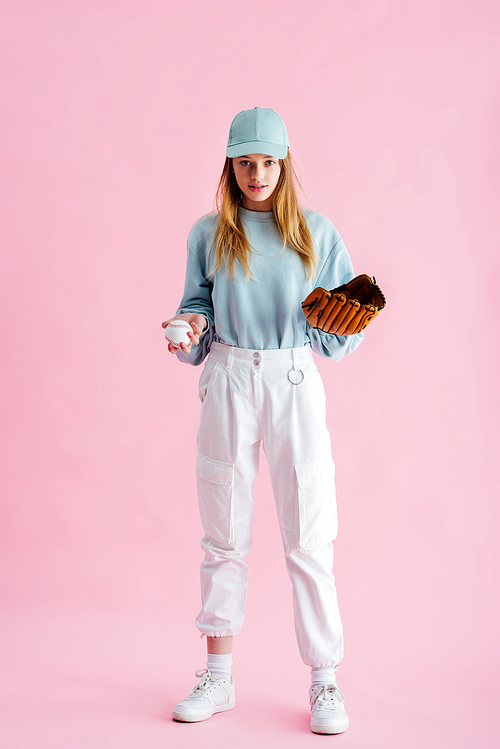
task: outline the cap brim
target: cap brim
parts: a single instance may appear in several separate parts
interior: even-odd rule
[[[288,153],[288,147],[283,145],[276,144],[258,141],[251,141],[227,147],[226,154],[229,158],[233,158],[246,155],[257,153],[272,156],[276,158],[282,159],[286,157]]]

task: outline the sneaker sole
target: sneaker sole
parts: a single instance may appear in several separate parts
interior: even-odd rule
[[[345,732],[349,726],[349,721],[347,724],[343,724],[339,726],[332,727],[326,726],[319,726],[310,724],[311,731],[318,734],[339,734]]]
[[[214,714],[222,712],[231,710],[235,708],[235,702],[225,705],[219,706],[208,712],[209,713],[197,714],[187,714],[172,712],[172,720],[179,722],[200,722],[211,718]]]

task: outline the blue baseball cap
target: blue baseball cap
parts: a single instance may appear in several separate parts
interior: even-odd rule
[[[236,115],[231,124],[230,128],[226,154],[229,158],[255,153],[261,153],[282,159],[287,156],[289,144],[286,128],[284,122],[274,110],[266,108],[255,107],[254,109],[245,110]]]

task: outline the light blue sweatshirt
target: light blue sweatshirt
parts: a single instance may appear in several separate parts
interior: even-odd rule
[[[235,280],[219,269],[207,280],[214,266],[215,246],[209,258],[209,254],[218,218],[217,212],[204,216],[195,223],[189,234],[185,289],[177,314],[195,312],[204,315],[210,323],[207,331],[202,335],[198,346],[192,346],[189,354],[177,353],[179,360],[195,365],[201,364],[208,354],[213,340],[246,349],[262,350],[300,347],[310,343],[316,353],[336,361],[356,349],[364,337],[363,333],[350,336],[331,335],[310,327],[300,305],[311,291],[318,286],[330,290],[352,279],[354,274],[350,257],[340,235],[328,218],[317,212],[302,208],[316,247],[318,260],[315,276],[306,281],[307,273],[298,255],[286,246],[283,250],[283,241],[271,212],[251,211],[240,207],[239,211],[249,243],[253,249],[251,267],[254,278],[247,280],[242,266],[236,261],[234,265]]]

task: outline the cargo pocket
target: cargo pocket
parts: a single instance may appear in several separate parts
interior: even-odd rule
[[[234,476],[234,468],[232,464],[216,461],[198,452],[196,466],[199,505],[201,518],[204,531],[213,540],[226,545],[231,543],[233,539],[232,510],[232,503]]]
[[[298,488],[299,518],[299,548],[307,549],[320,546],[334,539],[337,535],[338,525],[335,488],[335,466],[332,458],[328,457],[321,460],[305,464],[295,465],[295,469]]]

